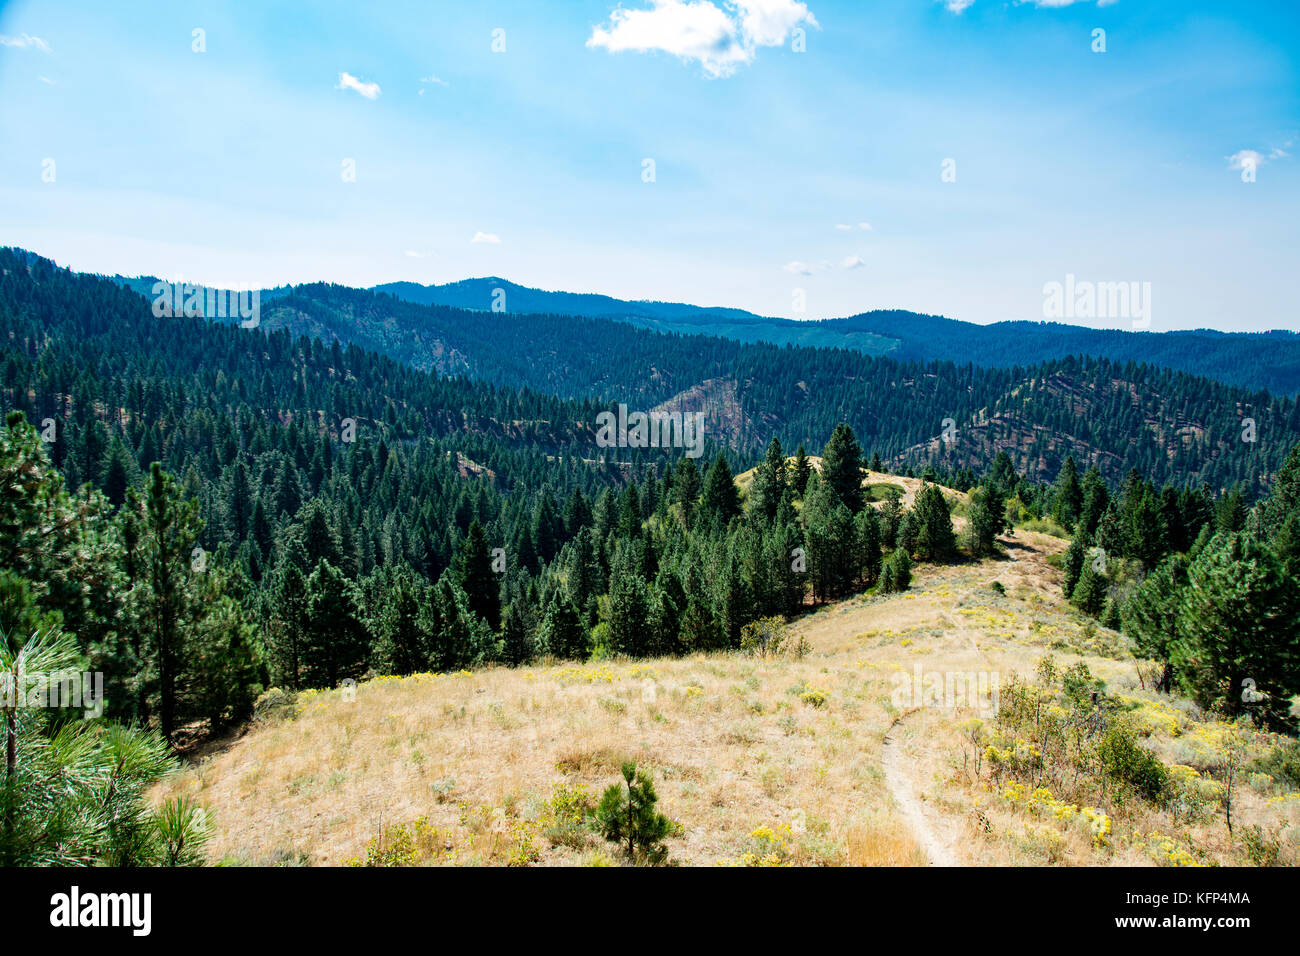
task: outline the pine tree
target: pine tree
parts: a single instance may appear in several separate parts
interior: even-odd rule
[[[135,548],[130,560],[139,575],[132,593],[137,624],[140,630],[140,656],[148,665],[144,684],[151,699],[156,697],[160,732],[169,743],[178,724],[178,679],[186,658],[186,639],[191,625],[201,614],[192,568],[192,553],[202,528],[197,501],[182,501],[175,480],[154,461],[144,493],[130,490],[126,506]]]
[[[701,509],[711,527],[725,530],[731,519],[740,514],[739,498],[732,473],[723,455],[720,453],[706,475],[702,494]]]
[[[996,537],[1007,529],[1006,514],[1006,507],[1001,495],[1001,486],[990,481],[971,492],[971,501],[968,516],[968,537],[970,550],[973,556],[979,557],[994,554],[997,550]]]
[[[500,588],[496,573],[492,571],[491,558],[483,528],[476,519],[470,525],[468,534],[458,549],[455,564],[456,583],[466,596],[470,610],[485,621],[489,629],[494,632],[500,627]]]
[[[585,661],[590,653],[590,640],[577,609],[562,591],[556,590],[547,609],[539,633],[539,643],[541,651],[561,660]]]
[[[503,661],[510,666],[519,666],[531,660],[535,655],[535,650],[532,644],[529,625],[531,616],[523,600],[516,600],[508,605],[503,616],[502,629]]]
[[[1300,589],[1285,573],[1282,563],[1271,550],[1243,533],[1220,532],[1188,568],[1188,586],[1179,591],[1179,637],[1172,645],[1172,661],[1182,685],[1202,706],[1219,708],[1229,719],[1249,712],[1260,722],[1279,729],[1291,728],[1290,701],[1300,690]]]
[[[1064,573],[1063,593],[1067,601],[1071,598],[1079,580],[1087,557],[1088,539],[1081,531],[1075,534],[1066,552],[1063,569]]]
[[[1071,602],[1082,611],[1093,616],[1099,615],[1104,608],[1107,597],[1108,580],[1104,572],[1095,571],[1093,560],[1085,560],[1079,579],[1072,592]]]
[[[822,477],[838,501],[848,509],[851,515],[855,515],[863,509],[862,476],[862,451],[851,428],[842,422],[835,429],[823,450],[821,470]]]
[[[640,865],[658,865],[667,861],[668,851],[664,841],[673,831],[674,827],[670,820],[655,809],[658,798],[648,773],[637,770],[635,763],[626,761],[621,768],[627,790],[615,783],[605,791],[595,813],[597,825],[607,840],[621,846],[629,860]]]
[[[365,669],[366,635],[361,619],[356,588],[327,560],[321,560],[306,582],[306,615],[300,662],[302,680],[309,687],[337,687],[342,680],[359,678]]]
[[[1082,504],[1078,524],[1087,536],[1093,535],[1110,502],[1109,492],[1099,470],[1093,465],[1085,474],[1082,484]]]
[[[775,518],[780,502],[786,488],[786,465],[780,442],[774,437],[767,448],[764,460],[756,470],[755,477],[750,489],[750,514],[769,522]]]
[[[880,520],[876,509],[867,507],[854,519],[857,542],[857,563],[863,583],[868,587],[874,586],[879,577],[882,561]]]
[[[917,537],[915,552],[919,558],[937,562],[949,561],[956,552],[956,543],[949,508],[945,497],[937,485],[926,484],[918,494],[914,508],[917,522]]]
[[[307,624],[307,587],[305,578],[297,565],[287,561],[276,575],[271,598],[270,644],[277,680],[292,689],[301,688],[303,643]]]
[[[639,570],[640,554],[636,546],[619,546],[611,569],[608,599],[608,637],[610,650],[614,653],[640,657],[646,655],[648,643],[649,598],[646,583]]]
[[[678,461],[675,471],[673,492],[675,502],[680,509],[684,526],[689,530],[694,524],[694,518],[701,489],[701,480],[694,461],[688,457],[682,457]]]
[[[812,470],[811,465],[802,444],[799,444],[791,472],[791,486],[797,497],[802,498],[805,493]]]
[[[642,518],[640,501],[636,482],[632,482],[625,488],[620,500],[619,518],[617,526],[617,533],[619,537],[633,539],[641,537],[642,525]]]
[[[429,665],[428,635],[425,629],[423,607],[427,600],[426,591],[408,565],[399,565],[387,574],[386,580],[379,582],[380,594],[370,630],[374,641],[370,657],[372,666],[381,674],[405,675],[425,670]]]
[[[1054,490],[1052,510],[1053,516],[1058,523],[1068,531],[1073,529],[1081,513],[1083,502],[1083,494],[1079,484],[1076,465],[1072,455],[1066,458],[1059,475]]]

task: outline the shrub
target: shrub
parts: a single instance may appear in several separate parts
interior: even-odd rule
[[[1154,803],[1163,802],[1169,782],[1168,770],[1154,754],[1136,742],[1133,732],[1127,725],[1116,722],[1109,727],[1098,745],[1098,754],[1103,772],[1110,778],[1121,782],[1131,788],[1144,798]]]
[[[656,809],[657,797],[651,778],[646,772],[637,770],[635,762],[624,762],[621,769],[625,785],[613,784],[604,793],[596,812],[597,825],[606,840],[620,845],[629,861],[639,865],[659,865],[667,861],[668,850],[663,841],[676,830],[673,823]]]
[[[1290,790],[1300,790],[1300,740],[1288,740],[1252,762],[1248,769],[1253,772],[1266,774],[1276,782],[1283,784]]]

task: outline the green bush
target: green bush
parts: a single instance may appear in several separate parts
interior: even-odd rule
[[[675,831],[674,824],[655,808],[658,798],[649,775],[643,771],[637,771],[635,762],[625,762],[621,768],[625,786],[613,784],[604,793],[596,812],[596,821],[602,835],[609,841],[620,845],[629,861],[639,865],[659,865],[667,861],[668,850],[663,841]]]
[[[1290,790],[1300,790],[1300,740],[1287,740],[1261,757],[1253,761],[1248,768],[1249,772],[1266,774]]]
[[[1136,742],[1132,731],[1127,725],[1116,722],[1108,728],[1098,745],[1098,754],[1102,769],[1108,778],[1122,783],[1149,801],[1155,803],[1163,802],[1169,782],[1168,770],[1156,756]]]

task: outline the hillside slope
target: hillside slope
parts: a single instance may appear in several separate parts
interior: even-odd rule
[[[874,310],[847,317],[805,321],[758,316],[743,310],[658,302],[628,301],[601,295],[542,291],[490,276],[429,287],[402,281],[377,286],[373,289],[416,303],[445,305],[474,310],[491,310],[495,291],[502,290],[508,311],[610,318],[657,331],[720,336],[743,342],[853,349],[868,355],[925,361],[949,361],[996,368],[1033,365],[1046,360],[1085,355],[1120,362],[1140,362],[1208,377],[1229,384],[1287,394],[1300,392],[1300,334],[1279,330],[1263,333],[1225,333],[1207,329],[1170,332],[1138,332],[1121,329],[1097,329],[1047,321],[1006,321],[983,325],[898,309]]]
[[[958,864],[1156,864],[1169,855],[1154,833],[1210,862],[1240,862],[1213,818],[1180,825],[1153,811],[1132,818],[1134,833],[1099,846],[1069,822],[1045,822],[962,774],[962,722],[981,714],[974,708],[896,706],[899,683],[915,673],[996,673],[1005,689],[1014,674],[1031,679],[1038,661],[1052,653],[1062,666],[1084,661],[1112,693],[1130,696],[1146,714],[1173,706],[1191,738],[1208,729],[1177,702],[1142,691],[1122,638],[1077,616],[1059,597],[1059,574],[1049,561],[1066,543],[1031,531],[1005,536],[1006,558],[961,566],[920,568],[911,591],[882,598],[855,598],[818,609],[795,625],[810,647],[806,656],[759,659],[728,652],[680,659],[545,666],[373,680],[349,691],[308,692],[265,710],[260,722],[160,787],[155,796],[191,794],[214,811],[213,860],[339,864],[400,840],[399,826],[425,821],[411,860],[426,864],[606,864],[616,856],[601,839],[556,817],[577,792],[597,797],[628,757],[653,773],[663,810],[684,829],[669,842],[672,859],[694,865],[772,861],[828,865],[912,865],[929,862],[925,847],[939,839]],[[1241,823],[1300,821],[1300,802],[1247,790],[1236,809]],[[886,773],[884,747],[905,753],[905,788]],[[1175,743],[1166,723],[1153,728],[1146,745],[1167,756]]]
[[[843,350],[741,343],[706,335],[658,334],[609,319],[477,311],[414,304],[363,290],[320,284],[297,287],[262,304],[261,329],[356,343],[422,370],[465,376],[512,389],[523,385],[544,393],[647,410],[667,405],[707,413],[710,437],[750,457],[776,435],[790,449],[801,442],[815,449],[839,421],[850,423],[866,451],[875,451],[895,469],[924,466],[986,468],[1000,450],[1009,451],[1017,468],[1035,478],[1054,479],[1067,453],[1118,482],[1135,466],[1159,482],[1206,482],[1217,489],[1244,480],[1249,490],[1274,473],[1286,451],[1300,436],[1300,406],[1294,400],[1241,390],[1149,366],[1067,358],[1020,369],[988,369],[949,363],[901,362]],[[1259,442],[1242,442],[1244,418],[1254,419]],[[957,440],[940,442],[946,419],[951,419]]]

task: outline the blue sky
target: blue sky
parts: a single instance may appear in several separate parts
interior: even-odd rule
[[[430,283],[491,274],[543,288],[743,307],[763,314],[814,318],[901,307],[979,322],[1043,318],[1043,284],[1066,279],[1151,282],[1151,328],[1298,329],[1293,289],[1300,244],[1300,10],[1286,2],[906,0],[599,0],[488,2],[21,2],[0,3],[0,244],[22,245],[83,271],[138,273],[241,287],[325,279],[359,286],[400,279]],[[1093,52],[1095,29],[1105,30],[1105,52]],[[654,160],[654,182],[644,182],[644,160]],[[344,160],[354,161],[355,181],[344,181]],[[1128,328],[1125,319],[1083,323]],[[951,158],[956,181],[940,175]]]

